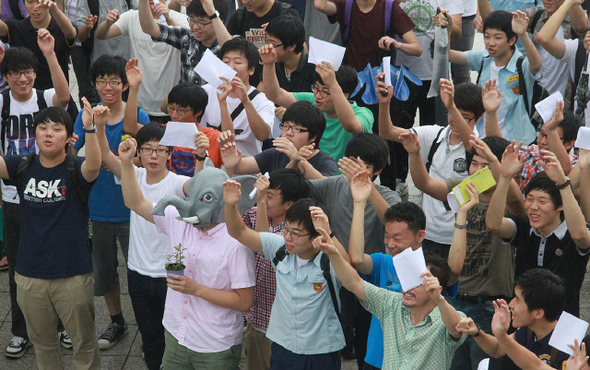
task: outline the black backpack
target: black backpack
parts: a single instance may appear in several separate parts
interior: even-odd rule
[[[322,253],[320,261],[320,266],[322,270],[324,278],[327,282],[331,297],[333,303],[334,309],[340,322],[342,322],[340,311],[338,306],[336,292],[335,288],[330,272],[330,264],[329,257],[325,254]],[[285,245],[284,245],[278,249],[272,261],[275,266],[286,257],[287,253]]]

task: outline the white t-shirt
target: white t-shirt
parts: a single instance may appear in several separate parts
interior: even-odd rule
[[[128,36],[130,41],[130,57],[139,59],[139,67],[143,74],[143,80],[138,93],[138,106],[144,109],[149,115],[160,116],[166,115],[160,109],[160,105],[169,92],[178,82],[180,78],[180,50],[165,43],[152,41],[152,37],[142,31],[137,10],[130,10],[120,15],[119,19],[114,25],[119,27],[123,36]],[[169,14],[176,23],[183,27],[188,27],[188,22],[186,16],[171,10]]]
[[[477,0],[464,0],[462,1],[463,5],[463,17],[467,17],[475,15],[477,12]]]
[[[128,268],[141,274],[142,275],[154,278],[165,278],[167,275],[165,268],[166,256],[170,249],[168,237],[162,233],[158,233],[156,227],[153,223],[147,221],[136,213],[131,210],[130,219],[130,231],[128,261]],[[190,178],[188,177],[169,172],[167,176],[159,182],[155,184],[147,184],[146,179],[146,169],[135,167],[135,174],[141,190],[145,198],[156,204],[162,198],[167,195],[176,195],[186,200],[183,190],[183,185]]]
[[[15,99],[10,91],[10,106],[9,115],[12,125],[6,126],[5,138],[2,144],[3,153],[6,155],[24,155],[35,152],[38,152],[35,140],[34,121],[33,114],[39,111],[36,89],[33,89],[33,93],[31,98],[25,102],[20,102]],[[19,204],[19,198],[16,187],[12,185],[7,185],[2,181],[1,189],[3,201]],[[45,100],[47,107],[53,106],[53,98],[55,94],[55,89],[51,88],[43,91],[43,96]],[[0,113],[3,108],[3,100],[0,96]]]
[[[261,152],[262,148],[262,142],[258,141],[254,135],[250,127],[245,109],[243,109],[233,122],[236,135],[236,145],[241,151],[243,156],[253,156]],[[219,103],[216,89],[209,85],[204,85],[203,88],[208,96],[208,103],[200,123],[202,126],[218,128],[221,126],[221,117]],[[271,130],[274,120],[274,114],[275,108],[273,103],[266,98],[265,94],[261,92],[251,101],[258,113]],[[226,97],[227,106],[230,114],[241,104],[239,98],[234,98]],[[249,88],[248,95],[254,90],[254,86]]]
[[[430,176],[435,178],[444,180],[449,179],[463,179],[469,177],[469,169],[465,157],[465,149],[462,142],[454,146],[449,145],[449,141],[452,129],[448,126],[443,129],[438,139],[440,144],[433,157],[429,172]],[[451,244],[454,230],[454,226],[455,216],[454,212],[445,210],[444,203],[424,193],[422,207],[426,216],[426,239],[442,244]],[[413,128],[422,144],[421,153],[424,162],[426,163],[433,143],[442,127],[434,125],[432,126],[422,126]],[[478,136],[476,129],[473,133]]]
[[[567,67],[567,63],[563,60],[559,60],[554,57],[540,45],[536,43],[536,47],[542,60],[541,74],[540,84],[548,90],[550,94],[552,94],[558,91],[564,96],[569,76],[569,71]],[[561,26],[556,35],[557,38],[564,40],[563,29]]]
[[[431,53],[431,45],[434,39],[434,21],[433,17],[436,13],[438,7],[446,9],[450,15],[463,14],[463,7],[462,0],[410,0],[399,4],[409,16],[415,24],[414,31],[423,49],[423,53],[419,57],[409,56],[401,52],[397,52],[396,65],[403,65],[418,78],[424,81],[428,81],[432,79],[433,57]]]
[[[564,40],[566,48],[565,54],[561,60],[567,64],[569,76],[573,81],[575,74],[575,58],[579,42],[578,40]],[[590,102],[585,111],[585,126],[590,126]],[[586,72],[590,74],[589,68],[590,64],[588,62]],[[586,52],[586,56],[588,57],[588,52]],[[579,84],[577,88],[580,88]],[[575,106],[574,109],[575,112]]]
[[[503,136],[505,138],[509,137],[507,129],[505,126],[505,118],[508,111],[507,106],[504,100],[502,100],[501,104],[497,111],[497,117],[499,126]],[[494,80],[498,81],[498,75],[500,70],[506,66],[500,66],[502,67],[496,65],[495,61],[490,62],[490,80]]]

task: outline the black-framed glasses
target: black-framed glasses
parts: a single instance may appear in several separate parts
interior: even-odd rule
[[[469,123],[477,118],[475,117],[470,118],[468,117],[462,116],[463,119],[468,123]],[[452,119],[452,117],[450,113],[447,114],[448,118]]]
[[[312,234],[310,233],[304,234],[300,234],[292,231],[287,228],[286,225],[282,225],[284,226],[281,226],[281,231],[283,235],[283,236],[287,236],[288,233],[292,239],[295,240],[296,240],[302,236],[306,236]]]
[[[205,23],[201,21],[196,21],[189,17],[187,17],[189,27],[191,27],[195,26],[199,28],[202,28],[212,23],[212,21],[207,22]]]
[[[167,111],[169,114],[175,111],[179,114],[182,115],[184,115],[193,110],[193,109],[190,108],[186,109],[177,108],[173,107],[169,104],[166,106]]]
[[[30,78],[34,76],[35,72],[33,69],[29,69],[31,70],[19,71],[7,72],[7,75],[12,78],[17,79],[21,77],[23,75],[28,78]]]
[[[140,152],[141,154],[151,156],[155,150],[157,156],[162,157],[163,157],[167,156],[168,152],[168,149],[158,148],[145,147],[141,147],[140,150]]]
[[[311,85],[311,91],[315,94],[317,94],[321,99],[325,98],[330,95],[331,95],[329,91],[325,90],[321,90],[316,84],[312,84],[314,85]]]
[[[122,81],[118,80],[104,80],[100,79],[102,80],[96,80],[96,86],[101,87],[108,85],[112,87],[116,87],[122,84]]]
[[[309,130],[300,126],[296,125],[291,125],[283,123],[280,123],[279,126],[280,129],[288,132],[290,130],[295,134],[297,134],[303,132],[308,132]]]

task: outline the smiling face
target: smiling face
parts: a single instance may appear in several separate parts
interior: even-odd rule
[[[543,3],[544,7],[549,14],[553,14],[564,2],[564,0],[543,0]]]
[[[211,45],[216,39],[216,35],[211,20],[206,17],[191,15],[193,16],[188,17],[189,26],[193,32],[196,39],[205,45]]]
[[[266,195],[267,216],[271,218],[275,218],[284,217],[286,213],[289,208],[293,203],[292,201],[284,202],[283,201],[282,191],[279,189],[272,189],[268,188]]]
[[[512,53],[512,46],[516,41],[516,37],[514,37],[509,40],[508,41],[506,33],[500,30],[496,29],[489,28],[484,31],[484,42],[487,50],[492,57],[497,58],[501,58],[505,57],[508,53]]]
[[[408,229],[408,225],[406,222],[390,221],[385,224],[384,242],[390,255],[394,256],[402,252],[408,248],[415,250],[419,248],[422,240],[420,232],[415,233]]]
[[[175,103],[169,103],[167,107],[169,116],[170,116],[172,121],[177,122],[188,122],[197,123],[200,116],[202,112],[200,111],[195,113],[191,107],[182,107]]]
[[[312,238],[309,230],[305,230],[303,223],[285,221],[283,235],[285,242],[286,251],[290,254],[294,254],[304,259],[311,259],[316,254],[312,244]]]
[[[4,75],[4,79],[8,84],[13,95],[16,100],[22,102],[26,101],[30,99],[33,93],[33,88],[36,77],[36,72],[31,68],[22,70],[15,71],[11,71]]]
[[[37,23],[45,21],[49,15],[49,10],[45,8],[43,9],[35,9],[35,5],[36,7],[41,2],[37,0],[25,0],[25,6],[30,17],[32,23]]]
[[[561,224],[560,214],[563,209],[563,206],[556,208],[551,196],[546,192],[539,190],[531,190],[527,195],[525,199],[525,208],[531,227],[532,227],[540,231],[543,235],[548,232],[552,231]]]
[[[512,326],[518,328],[518,327],[529,326],[535,321],[535,316],[539,315],[539,311],[543,310],[537,310],[529,311],[528,307],[525,302],[522,293],[522,289],[517,286],[514,289],[515,297],[510,301],[509,306],[511,311],[512,319]]]
[[[405,307],[409,308],[416,307],[420,307],[426,305],[430,300],[430,299],[423,285],[419,285],[419,286],[409,290],[403,293],[403,299],[402,303]]]
[[[127,89],[128,85],[124,84],[119,76],[109,75],[111,76],[99,76],[95,82],[95,86],[100,97],[102,104],[108,106],[122,101],[122,96],[123,92]]]
[[[35,139],[40,152],[43,155],[52,157],[66,153],[64,149],[69,142],[70,137],[68,135],[66,128],[63,124],[50,121],[45,121],[38,124],[35,131]]]

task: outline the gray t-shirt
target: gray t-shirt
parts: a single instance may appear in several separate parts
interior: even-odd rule
[[[330,221],[330,226],[335,235],[347,251],[349,242],[350,230],[352,219],[354,203],[352,197],[349,182],[347,177],[343,175],[339,175],[311,181],[312,185],[312,190],[311,197],[315,200],[321,203]],[[379,219],[371,205],[368,201],[365,210],[365,253],[369,254],[376,253],[382,253],[385,251],[384,244],[384,226]],[[377,190],[390,206],[397,203],[401,202],[399,195],[394,191],[384,186],[379,185],[375,185]]]

